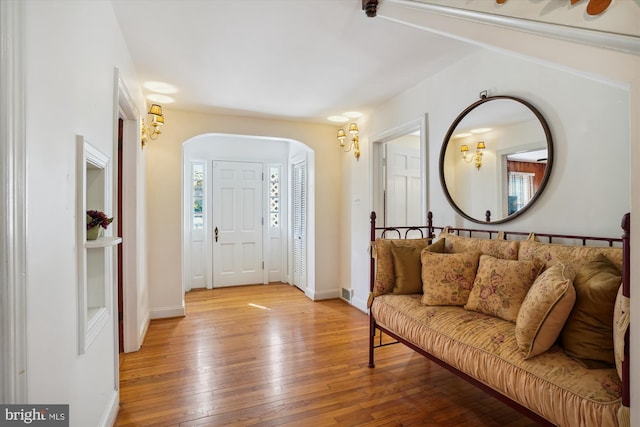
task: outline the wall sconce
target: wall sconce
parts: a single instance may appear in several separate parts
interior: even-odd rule
[[[359,140],[358,134],[359,132],[357,124],[354,122],[349,125],[348,131],[350,135],[350,141],[349,145],[345,144],[345,140],[347,137],[344,129],[339,129],[337,135],[340,145],[344,152],[349,152],[353,150],[355,159],[359,160],[360,155]]]
[[[482,165],[482,160],[483,152],[486,148],[484,141],[477,142],[476,153],[472,155],[469,155],[469,149],[468,145],[461,145],[460,151],[462,152],[463,158],[466,163],[470,163],[473,161],[476,168],[479,170]]]
[[[147,116],[150,116],[150,122],[151,128],[145,124],[144,117],[142,121],[141,138],[143,148],[149,140],[156,140],[161,133],[161,129],[164,124],[164,117],[162,111],[162,107],[157,104],[152,104]]]

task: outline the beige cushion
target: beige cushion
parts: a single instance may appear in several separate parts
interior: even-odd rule
[[[474,283],[465,309],[475,311],[515,322],[521,305],[529,289],[538,275],[542,267],[541,262],[498,259],[488,255],[481,255]]]
[[[439,234],[439,238],[445,240],[445,253],[478,252],[481,254],[488,255],[503,259],[517,259],[518,254],[519,242],[503,240],[474,238],[459,236],[452,234],[444,232]]]
[[[515,331],[515,336],[518,347],[524,354],[525,360],[548,350],[558,338],[576,300],[576,295],[572,280],[576,273],[570,267],[566,267],[562,264],[556,264],[538,276],[529,290],[522,304],[517,317]]]
[[[543,243],[531,240],[520,241],[517,260],[532,260],[536,259],[545,260],[545,269],[559,262],[568,265],[572,265],[575,270],[579,271],[580,267],[588,262],[592,261],[598,254],[602,254],[620,269],[622,266],[622,247],[577,246]]]
[[[613,333],[613,318],[615,299],[621,283],[621,274],[617,267],[603,254],[599,254],[592,261],[585,264],[579,269],[574,281],[576,292],[576,302],[561,334],[562,344],[567,354],[589,368],[598,368],[614,366]]]
[[[479,259],[479,253],[475,252],[452,254],[435,253],[423,250],[421,255],[422,261],[422,276],[423,304],[430,305],[455,305],[462,306],[466,304],[475,277]]]

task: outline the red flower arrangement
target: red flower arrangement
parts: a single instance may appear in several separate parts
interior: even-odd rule
[[[86,226],[88,230],[96,226],[102,226],[105,230],[112,221],[113,221],[113,217],[109,219],[106,214],[100,211],[94,210],[88,210],[87,213],[87,224]]]

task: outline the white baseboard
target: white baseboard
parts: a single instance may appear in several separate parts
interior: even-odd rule
[[[334,299],[339,298],[341,297],[341,293],[340,289],[332,289],[334,290],[329,290],[319,291],[313,292],[312,296],[310,298],[315,301],[316,300]]]
[[[150,319],[156,319],[176,317],[183,317],[186,313],[184,305],[181,306],[167,307],[151,308],[149,315]]]
[[[107,406],[99,423],[99,426],[104,427],[112,427],[115,423],[117,416],[119,408],[119,391],[113,390],[110,401]]]

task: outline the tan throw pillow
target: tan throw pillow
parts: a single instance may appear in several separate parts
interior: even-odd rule
[[[481,255],[474,283],[465,309],[483,313],[515,323],[521,305],[529,289],[538,275],[542,267],[542,263],[535,261],[504,260],[487,255]]]
[[[444,252],[444,242],[437,242],[427,247],[417,245],[404,245],[400,243],[402,241],[392,241],[390,248],[393,264],[393,270],[394,274],[393,283],[392,294],[413,294],[422,292],[421,267],[421,252],[424,250],[429,251],[440,252]]]
[[[521,306],[516,320],[515,337],[519,348],[524,354],[525,359],[531,358],[548,350],[558,338],[576,300],[576,293],[572,281],[576,273],[569,267],[566,267],[562,264],[556,264],[548,269],[538,276],[529,290]]]
[[[561,340],[566,354],[578,361],[588,368],[595,368],[612,367],[615,363],[613,344],[613,318],[615,299],[621,283],[621,274],[617,267],[604,255],[600,254],[591,261],[583,265],[579,270],[574,280],[574,284],[576,291],[576,303],[566,323],[561,335]]]
[[[430,305],[451,305],[462,306],[466,303],[475,278],[480,253],[473,252],[453,254],[435,253],[424,250],[421,255],[422,263],[422,274],[423,304]]]

